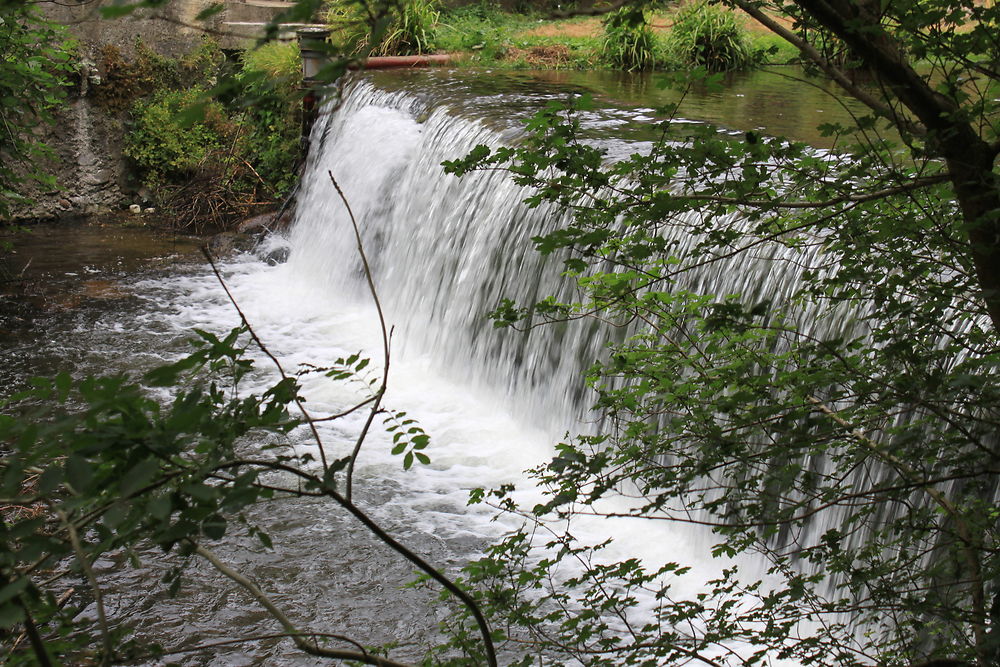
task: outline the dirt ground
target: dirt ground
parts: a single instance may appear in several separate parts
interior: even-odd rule
[[[567,37],[571,38],[598,37],[602,34],[601,17],[586,17],[559,21],[551,21],[525,31],[519,34],[529,37]],[[658,13],[652,16],[651,23],[654,30],[658,32],[667,32],[672,25],[672,14]],[[756,33],[769,33],[770,30],[755,20],[745,17],[744,23],[749,31]],[[792,22],[787,17],[776,17],[778,21],[790,27]]]

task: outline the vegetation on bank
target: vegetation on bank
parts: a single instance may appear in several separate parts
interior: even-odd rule
[[[124,150],[140,200],[157,208],[178,227],[195,231],[223,227],[279,204],[294,185],[300,149],[300,61],[295,44],[271,42],[243,53],[237,61],[226,57],[213,39],[206,37],[201,47],[178,59],[162,57],[138,41],[130,58],[115,46],[103,46],[97,58],[102,81],[88,92],[95,103],[112,114],[125,113],[128,127]],[[445,52],[458,54],[457,65],[520,68],[609,68],[625,70],[682,69],[695,65],[714,71],[746,69],[768,61],[789,61],[791,52],[768,47],[767,39],[749,31],[731,12],[700,1],[682,7],[623,9],[603,17],[552,19],[541,7],[510,13],[487,1],[444,9],[434,0],[407,0],[397,3],[362,4],[345,0],[326,3],[319,14],[332,28],[331,42],[338,53],[353,56]],[[7,62],[24,62],[24,66],[6,71],[5,89],[33,91],[41,103],[5,106],[7,127],[26,126],[25,113],[45,123],[48,111],[63,98],[76,67],[72,50],[59,45],[58,27],[46,24],[25,8],[4,23]],[[0,177],[0,216],[19,199],[17,184],[25,179],[52,180],[44,171],[32,168],[47,154],[45,145],[22,131],[2,134]],[[30,59],[13,51],[37,48]],[[46,63],[35,68],[39,55]]]
[[[690,51],[706,51],[706,62],[718,71],[749,68],[762,63],[786,63],[797,59],[797,52],[765,30],[753,30],[733,12],[702,1],[657,7],[628,5],[603,17],[552,18],[552,8],[529,6],[518,12],[503,11],[497,4],[483,1],[443,9],[432,0],[407,0],[401,3],[401,14],[370,34],[366,21],[370,18],[359,4],[346,0],[335,0],[327,4],[321,17],[333,27],[332,42],[345,54],[401,55],[434,52],[458,54],[458,64],[524,69],[569,68],[575,69],[674,70],[686,68],[700,57]],[[711,55],[716,50],[727,54],[719,60]]]
[[[101,87],[103,99],[112,109],[127,105],[131,118],[123,152],[134,164],[136,177],[147,197],[167,211],[178,227],[198,230],[207,225],[222,227],[279,204],[294,186],[300,146],[301,67],[297,44],[273,42],[243,53],[239,62],[228,61],[213,40],[206,38],[199,49],[178,61],[158,57],[140,46],[134,61],[125,63],[116,49],[104,49],[104,67],[116,73],[115,80]]]
[[[0,221],[9,214],[12,207],[30,203],[23,193],[28,182],[38,182],[48,189],[56,188],[55,179],[40,166],[53,154],[30,129],[53,121],[52,111],[64,101],[75,70],[75,48],[62,26],[55,25],[44,19],[38,9],[32,4],[4,4],[0,10]]]

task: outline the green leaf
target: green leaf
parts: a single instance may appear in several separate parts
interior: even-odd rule
[[[0,605],[0,627],[9,630],[13,628],[24,620],[25,616],[23,608],[17,604],[8,602]]]
[[[213,3],[201,11],[195,18],[196,21],[203,21],[224,11],[225,7],[224,3]]]
[[[214,514],[202,523],[202,530],[205,535],[211,539],[221,539],[226,534],[227,522],[225,518],[218,514]]]
[[[68,457],[65,464],[66,472],[66,481],[76,492],[81,493],[88,491],[91,482],[94,478],[94,465],[84,457],[74,454]]]
[[[0,588],[0,603],[5,603],[19,595],[27,589],[31,583],[30,578],[23,576],[15,579],[10,583]]]
[[[126,472],[123,476],[122,482],[119,486],[119,490],[122,496],[130,496],[139,490],[152,482],[160,471],[160,463],[156,458],[150,457],[141,461]]]
[[[145,374],[144,379],[153,386],[162,387],[173,386],[177,384],[180,375],[203,365],[204,361],[204,356],[197,353],[188,356],[176,362],[153,369]]]

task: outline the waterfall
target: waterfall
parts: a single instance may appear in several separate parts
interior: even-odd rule
[[[405,91],[388,92],[361,78],[349,85],[338,107],[327,106],[324,118],[314,128],[310,158],[290,242],[289,271],[334,292],[360,300],[368,299],[363,271],[346,211],[328,177],[331,172],[342,188],[360,225],[364,247],[390,323],[394,324],[397,350],[432,357],[435,366],[459,382],[494,396],[508,409],[558,438],[565,432],[586,432],[597,417],[588,411],[594,396],[583,387],[582,373],[603,354],[608,344],[627,334],[586,319],[518,332],[494,329],[486,316],[503,296],[526,305],[548,295],[572,302],[574,285],[561,275],[560,257],[541,257],[530,240],[564,225],[566,213],[544,206],[531,209],[521,203],[528,193],[502,172],[477,172],[459,179],[444,173],[440,163],[465,156],[478,143],[493,147],[516,140],[516,134],[463,109],[461,103]],[[819,264],[820,243],[794,250],[774,242],[686,272],[677,279],[676,288],[702,294],[739,294],[744,302],[788,303],[803,285],[803,266]],[[853,306],[807,304],[791,313],[791,326],[817,340],[852,339],[867,335],[867,313]],[[851,508],[835,506],[797,535],[800,544],[814,543],[825,530],[844,521]],[[700,240],[679,228],[667,232],[678,256],[691,252]],[[893,522],[906,508],[886,507],[879,521]],[[872,470],[859,469],[845,484],[864,484]],[[821,473],[830,462],[819,457],[806,465]],[[855,546],[866,538],[860,530],[850,538]],[[745,223],[736,216],[726,222],[737,228]],[[901,412],[897,424],[913,416]]]
[[[385,92],[364,79],[353,83],[335,112],[329,105],[316,129],[292,236],[290,265],[306,280],[318,281],[330,289],[367,298],[363,273],[346,212],[327,175],[332,171],[356,215],[377,286],[402,346],[431,355],[458,380],[492,388],[528,419],[560,435],[568,429],[578,431],[594,396],[583,388],[582,373],[601,356],[608,342],[626,335],[589,319],[543,326],[524,332],[493,328],[486,314],[505,296],[524,306],[548,295],[572,301],[573,284],[562,276],[559,256],[541,257],[530,240],[564,225],[567,214],[544,205],[531,209],[521,203],[530,193],[501,172],[475,172],[460,179],[444,173],[441,162],[462,157],[478,144],[494,147],[512,139],[512,132],[493,129],[481,119],[463,117],[462,110],[407,92]],[[771,244],[678,276],[676,287],[698,293],[741,294],[745,302],[787,302],[801,286],[801,255],[779,244]],[[807,310],[799,314],[797,323],[805,333],[825,339],[860,332],[859,315],[841,311],[829,318]],[[681,256],[692,251],[699,239],[684,230],[667,231]],[[743,222],[735,216],[727,222],[737,226]]]
[[[444,173],[440,162],[463,156],[477,144],[498,145],[504,136],[479,123],[454,117],[445,106],[427,109],[424,101],[409,95],[380,92],[365,80],[354,84],[340,109],[317,129],[291,240],[290,268],[333,289],[367,298],[361,263],[345,209],[330,182],[328,172],[334,173],[360,225],[366,252],[389,319],[403,348],[431,354],[456,380],[490,388],[508,397],[530,420],[559,432],[568,429],[587,401],[579,382],[580,370],[600,355],[603,344],[596,327],[559,325],[525,333],[494,330],[487,316],[502,295],[527,303],[550,293],[567,293],[558,262],[547,261],[532,250],[531,238],[558,225],[561,218],[546,206],[531,210],[520,203],[527,193],[502,173],[479,173],[460,179]]]

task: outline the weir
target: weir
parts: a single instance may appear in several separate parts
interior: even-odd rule
[[[487,316],[504,296],[526,306],[550,294],[573,301],[572,280],[562,277],[562,256],[544,257],[534,250],[532,239],[564,225],[566,214],[544,205],[532,209],[521,203],[530,193],[501,172],[478,172],[459,178],[445,174],[440,163],[465,156],[477,144],[495,147],[516,140],[518,129],[495,127],[496,119],[468,114],[461,106],[404,91],[388,92],[361,78],[349,85],[338,109],[328,105],[316,130],[291,238],[290,267],[306,280],[319,280],[330,288],[367,298],[362,269],[345,210],[328,176],[331,172],[342,187],[357,217],[378,288],[402,346],[432,355],[458,379],[495,388],[531,420],[560,434],[567,429],[580,431],[594,396],[583,388],[582,373],[603,354],[608,343],[622,339],[629,331],[586,319],[542,326],[523,332],[494,328]],[[774,243],[679,275],[675,288],[717,295],[741,294],[744,303],[787,303],[801,286],[801,264],[815,259],[817,245],[802,254]],[[826,339],[863,331],[857,313],[821,313],[817,310],[799,312],[797,324],[805,333]],[[699,238],[678,227],[665,231],[679,256],[692,256]],[[632,148],[621,142],[613,151],[625,154]],[[726,222],[737,227],[743,222],[734,215]],[[538,106],[552,95],[538,95]]]
[[[573,282],[561,275],[561,257],[536,253],[531,239],[565,224],[564,213],[545,206],[531,209],[520,202],[529,194],[502,172],[476,172],[460,179],[445,174],[440,163],[465,156],[476,145],[496,146],[518,140],[518,124],[489,112],[489,94],[473,100],[404,90],[388,91],[361,77],[346,86],[343,98],[327,105],[312,134],[312,146],[295,223],[288,236],[291,249],[287,270],[297,277],[359,302],[370,299],[347,212],[330,181],[331,173],[343,190],[360,225],[364,246],[390,323],[395,325],[394,348],[404,354],[429,357],[434,367],[463,385],[495,398],[504,409],[545,430],[553,438],[599,430],[598,417],[589,410],[595,397],[584,385],[582,373],[614,343],[630,332],[589,319],[543,326],[523,332],[494,328],[487,316],[504,296],[524,306],[548,295],[573,302]],[[780,244],[760,244],[750,251],[695,268],[678,277],[675,288],[701,294],[740,295],[744,303],[788,304],[803,285],[803,266],[820,264],[821,242],[794,251]],[[817,340],[867,336],[866,312],[809,304],[789,310],[795,329]],[[812,543],[829,528],[841,526],[851,511],[850,507],[835,507],[817,516],[793,539],[800,544]],[[681,227],[665,230],[679,257],[691,256],[699,239]],[[713,538],[686,532],[682,538],[704,562]],[[892,479],[893,471],[869,466],[844,484],[867,484],[866,474]],[[877,512],[877,521],[892,522],[905,515],[906,506],[886,506]],[[624,154],[644,147],[610,141],[611,152]],[[819,456],[806,465],[822,473],[830,463]],[[623,547],[626,552],[650,540],[643,534]],[[553,97],[552,92],[539,92],[534,99],[537,107]],[[846,544],[861,544],[867,534],[857,530]],[[928,545],[924,560],[938,557],[934,545]],[[725,222],[739,229],[743,222],[735,216]],[[584,125],[600,126],[600,118],[584,119]],[[895,420],[912,419],[915,412],[902,412]],[[375,339],[366,353],[378,356]],[[762,563],[749,568],[763,574]],[[663,534],[664,543],[677,539]]]

